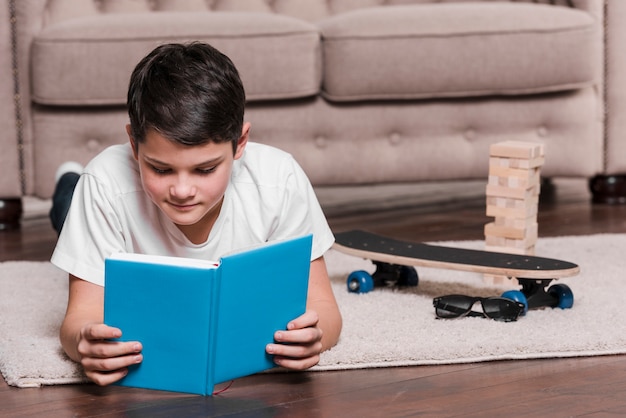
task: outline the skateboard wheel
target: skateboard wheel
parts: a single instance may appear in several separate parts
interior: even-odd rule
[[[573,307],[574,301],[573,293],[571,289],[567,285],[563,284],[555,284],[548,289],[548,293],[557,299],[558,299],[558,303],[557,307],[564,309],[568,309]]]
[[[347,287],[349,292],[356,293],[366,293],[370,291],[374,288],[374,281],[371,275],[367,272],[362,270],[352,272],[348,277],[347,282]]]
[[[400,277],[398,281],[398,285],[405,286],[410,286],[414,287],[418,286],[419,281],[419,277],[417,272],[415,268],[408,266],[401,266],[400,273]]]
[[[522,291],[516,290],[510,290],[503,293],[502,293],[501,297],[510,299],[523,304],[524,306],[524,311],[522,312],[522,316],[526,314],[528,310],[528,301],[525,295]]]

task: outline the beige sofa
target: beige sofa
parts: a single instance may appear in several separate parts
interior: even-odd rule
[[[0,10],[0,122],[3,174],[0,178],[0,224],[4,227],[16,226],[21,196],[49,197],[54,189],[54,171],[62,161],[75,160],[84,163],[108,145],[125,141],[125,95],[130,72],[139,59],[158,44],[169,41],[207,41],[231,57],[240,70],[248,98],[247,120],[252,121],[252,139],[284,148],[297,158],[315,185],[356,184],[478,178],[487,176],[489,144],[510,139],[545,142],[547,159],[543,172],[546,177],[570,176],[591,178],[597,200],[620,198],[621,173],[626,172],[626,139],[621,140],[626,124],[626,48],[626,2],[618,0],[488,1],[356,0],[6,0]]]

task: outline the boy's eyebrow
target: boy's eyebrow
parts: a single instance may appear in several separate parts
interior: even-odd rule
[[[195,165],[197,167],[199,167],[211,165],[219,163],[223,158],[224,157],[219,156],[214,158],[213,158]],[[166,162],[164,162],[152,157],[144,155],[144,159],[148,162],[152,164],[155,164],[165,166],[169,166],[170,164]]]

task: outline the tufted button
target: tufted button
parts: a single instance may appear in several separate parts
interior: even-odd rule
[[[317,136],[314,140],[316,147],[322,149],[320,148],[325,148],[327,145],[327,139],[323,136]]]
[[[389,143],[392,145],[396,145],[400,144],[401,140],[401,137],[399,133],[392,133],[389,137]]]
[[[476,137],[476,132],[475,130],[470,128],[471,129],[467,129],[464,133],[464,137],[468,140],[474,140]]]
[[[541,137],[543,137],[547,136],[548,132],[548,129],[544,126],[540,126],[537,130],[537,134]]]
[[[99,151],[100,147],[100,141],[94,138],[90,138],[86,143],[86,147],[88,151],[94,152]]]

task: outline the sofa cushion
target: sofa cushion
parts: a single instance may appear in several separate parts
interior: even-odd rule
[[[63,21],[44,28],[32,42],[32,96],[35,103],[51,105],[125,105],[129,77],[135,65],[151,50],[159,44],[172,41],[183,42],[195,40],[208,42],[230,57],[238,68],[249,100],[267,100],[305,97],[318,94],[321,82],[320,41],[318,30],[312,24],[289,17],[268,13],[240,12],[161,12],[153,13],[101,14]]]
[[[324,74],[323,93],[326,98],[336,101],[453,97],[519,94],[566,90],[591,85],[601,78],[601,38],[597,32],[599,28],[590,14],[575,9],[550,5],[497,2],[491,3],[429,4],[407,6],[390,6],[357,10],[321,20]]]

